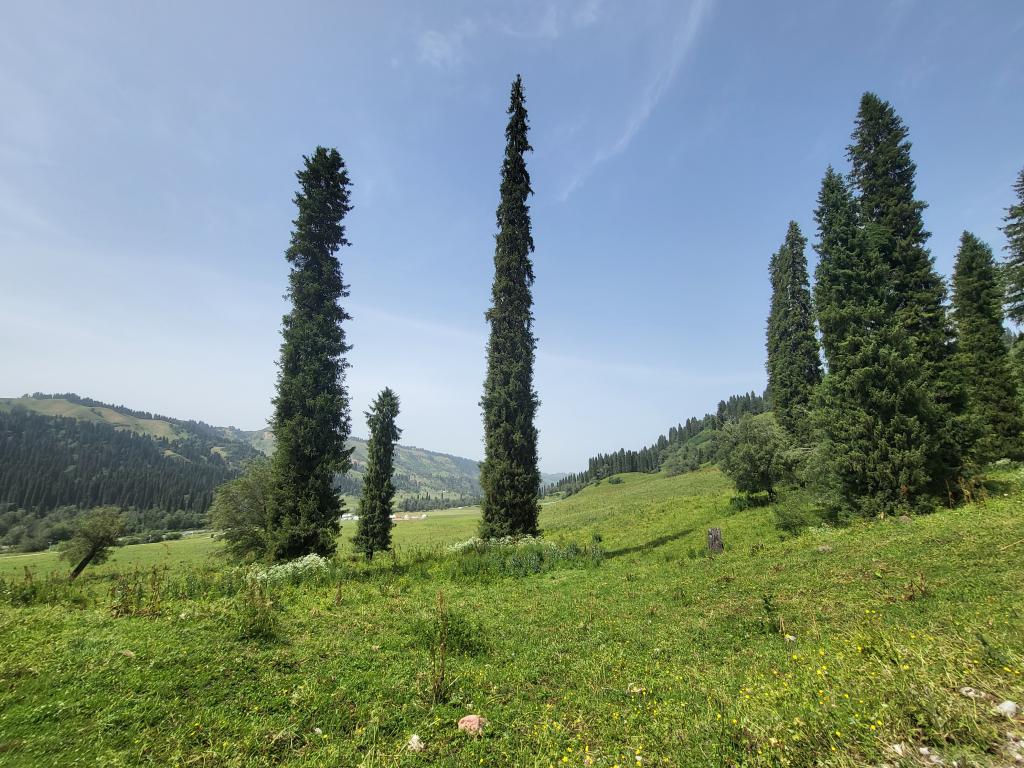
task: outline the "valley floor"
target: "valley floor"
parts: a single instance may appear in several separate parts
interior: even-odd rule
[[[1023,723],[993,712],[1003,699],[1024,702],[1024,470],[1004,469],[988,501],[905,521],[890,520],[838,529],[817,528],[783,541],[769,507],[734,511],[729,483],[713,469],[676,477],[627,475],[543,508],[542,526],[551,540],[588,545],[599,536],[606,559],[522,577],[473,577],[437,568],[427,548],[473,535],[474,511],[397,526],[398,558],[339,566],[332,577],[272,589],[278,628],[271,639],[240,639],[239,626],[264,614],[240,598],[238,575],[187,540],[160,545],[169,565],[132,573],[129,561],[112,562],[71,589],[36,576],[30,586],[9,574],[0,589],[0,764],[15,766],[469,766],[921,765],[933,755],[947,765],[1010,766]],[[430,703],[436,655],[439,592],[448,607],[446,703]],[[482,738],[461,734],[455,723],[468,712],[488,718]],[[727,551],[712,560],[704,555],[706,530],[721,526]],[[426,747],[417,754],[405,746],[415,732]]]

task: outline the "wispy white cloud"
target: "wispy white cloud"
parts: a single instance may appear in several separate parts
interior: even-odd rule
[[[612,143],[597,150],[589,161],[578,170],[559,196],[559,200],[564,202],[582,185],[598,166],[626,150],[647,121],[677,76],[685,60],[697,41],[698,35],[710,11],[714,0],[694,0],[683,18],[664,61],[642,90],[640,98],[632,110],[618,139]]]
[[[601,18],[604,8],[604,4],[603,0],[585,0],[574,12],[572,16],[574,24],[579,27],[585,27],[593,25]]]
[[[428,30],[421,33],[417,42],[418,53],[421,61],[440,69],[450,69],[459,65],[463,61],[466,42],[476,34],[477,28],[476,24],[470,19],[464,19],[452,28],[444,32],[436,30]]]
[[[495,16],[483,22],[484,26],[492,27],[503,34],[514,38],[551,43],[572,32],[590,27],[602,19],[605,9],[605,0],[587,0],[574,4],[560,0],[545,0],[525,8],[521,6],[516,7],[514,16]]]

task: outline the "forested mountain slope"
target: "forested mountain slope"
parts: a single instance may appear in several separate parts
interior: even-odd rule
[[[37,394],[19,398],[0,398],[0,546],[38,549],[63,537],[70,529],[70,522],[80,509],[108,504],[134,510],[128,517],[131,532],[202,527],[215,487],[236,475],[247,460],[273,451],[273,436],[269,429],[247,431],[140,411],[71,394],[47,395]],[[395,485],[408,509],[474,502],[480,496],[479,467],[475,460],[407,446],[397,446],[395,460]],[[339,492],[358,495],[366,462],[366,440],[351,439],[354,450],[352,471],[338,479]],[[549,483],[559,476],[544,476]]]

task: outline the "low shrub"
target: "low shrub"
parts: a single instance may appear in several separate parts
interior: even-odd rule
[[[792,535],[797,535],[808,528],[821,525],[824,519],[823,513],[819,505],[809,492],[794,490],[784,493],[778,502],[773,508],[773,512],[776,526],[785,533]]]
[[[486,540],[475,538],[449,546],[449,555],[441,561],[448,574],[454,578],[523,577],[562,568],[582,568],[595,566],[603,560],[604,552],[597,541],[583,547],[576,543],[560,544],[537,537],[523,536]]]
[[[297,584],[308,580],[312,577],[327,575],[331,561],[317,554],[310,554],[300,558],[268,567],[262,568],[255,565],[250,572],[252,580],[264,583],[286,583]]]
[[[278,605],[273,601],[269,583],[256,579],[249,579],[246,583],[246,587],[235,597],[232,604],[231,621],[233,623],[236,635],[241,640],[271,640],[277,637],[280,623]]]

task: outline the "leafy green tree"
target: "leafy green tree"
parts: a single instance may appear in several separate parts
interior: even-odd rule
[[[534,249],[527,198],[532,192],[524,155],[532,149],[528,140],[528,120],[521,79],[518,75],[512,86],[497,219],[498,231],[494,258],[495,272],[492,290],[492,303],[486,315],[490,330],[487,352],[487,371],[481,403],[484,423],[485,458],[481,466],[480,480],[484,495],[482,507],[481,535],[486,538],[510,535],[534,535],[538,533],[540,475],[537,464],[537,433],[535,417],[539,402],[532,382],[536,343],[533,333],[532,293],[534,273],[530,255]]]
[[[311,553],[330,556],[335,550],[342,504],[334,488],[334,474],[349,471],[351,451],[345,444],[350,432],[349,400],[345,382],[347,344],[342,322],[351,318],[339,303],[348,293],[336,254],[340,247],[348,245],[343,220],[351,208],[349,172],[337,150],[318,147],[311,157],[304,157],[304,168],[297,173],[300,188],[294,199],[298,212],[286,257],[291,266],[288,294],[292,307],[283,319],[281,352],[272,426],[276,442],[274,458],[275,488],[271,510],[271,556],[275,559],[289,559]]]
[[[1022,423],[1016,387],[1009,365],[1008,352],[1004,339],[1003,314],[1003,293],[996,264],[991,249],[971,233],[963,232],[953,275],[953,296],[954,318],[958,337],[957,368],[964,373],[968,397],[968,409],[981,428],[983,434],[973,447],[974,458],[981,464],[1005,456],[1019,455]]]
[[[723,427],[718,438],[718,458],[721,469],[732,480],[739,491],[751,494],[766,492],[772,502],[776,500],[776,487],[792,475],[791,453],[792,449],[790,438],[770,412],[756,416],[745,415],[737,422],[730,422]]]
[[[1003,231],[1007,239],[1006,249],[1009,255],[1005,264],[1006,276],[1006,308],[1007,316],[1018,324],[1024,323],[1024,168],[1018,175],[1014,188],[1017,198],[1016,202],[1010,206],[1004,219]]]
[[[778,421],[789,433],[805,439],[809,437],[808,413],[813,389],[821,381],[821,364],[814,323],[805,250],[806,242],[796,222],[790,221],[784,244],[771,260],[770,271],[772,290],[771,307],[767,327],[767,366],[769,395]]]
[[[399,397],[389,388],[385,388],[379,394],[366,416],[370,434],[367,449],[367,464],[363,479],[358,528],[353,544],[356,551],[364,554],[371,560],[375,552],[389,550],[391,546],[392,507],[395,490],[392,479],[395,445],[402,431],[396,426],[396,419],[399,412]]]
[[[222,534],[228,554],[239,560],[265,559],[271,554],[272,501],[274,490],[274,474],[271,459],[260,457],[251,461],[242,475],[222,485],[217,489],[209,512],[211,526]]]
[[[89,564],[101,564],[108,559],[111,548],[117,545],[117,541],[124,531],[124,523],[120,510],[113,507],[104,507],[91,510],[83,514],[76,523],[73,537],[63,542],[59,548],[60,557],[70,563],[75,564],[69,576],[71,580],[76,579]]]

